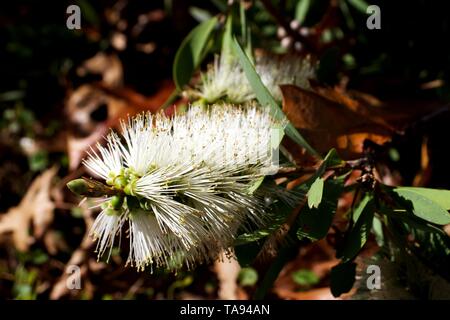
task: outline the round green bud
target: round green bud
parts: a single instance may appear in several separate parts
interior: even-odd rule
[[[110,203],[112,207],[113,208],[117,210],[121,208],[122,207],[124,198],[122,196],[118,195],[111,197]]]
[[[84,179],[76,179],[67,183],[67,187],[74,193],[78,195],[86,195],[88,192],[89,191],[88,184]]]
[[[122,189],[127,186],[127,179],[123,176],[119,176],[114,179],[114,187],[118,189]]]
[[[134,195],[133,193],[131,184],[127,184],[124,188],[123,190],[125,194],[130,195]]]

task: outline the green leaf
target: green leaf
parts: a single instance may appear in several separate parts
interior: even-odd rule
[[[304,21],[309,9],[311,5],[311,0],[302,0],[297,2],[295,13],[295,20],[296,20],[301,23],[302,25]]]
[[[338,199],[344,188],[344,181],[348,174],[345,174],[333,180],[326,180],[323,185],[322,198],[317,208],[308,207],[304,207],[299,215],[299,223],[300,227],[297,232],[297,236],[300,240],[305,237],[315,241],[322,238],[326,235],[331,224],[334,215],[336,211],[337,203]],[[326,156],[319,168],[313,176],[297,188],[299,192],[306,192],[310,193],[312,186],[317,179],[323,175],[327,168],[340,165],[344,162],[339,157],[335,149],[331,149]],[[310,201],[308,197],[308,203]]]
[[[318,283],[319,283],[320,279],[317,275],[317,274],[310,270],[306,269],[301,269],[292,273],[292,279],[296,284],[307,287],[312,286]]]
[[[192,17],[197,21],[199,22],[203,22],[212,18],[212,16],[210,12],[206,10],[195,6],[191,6],[189,9],[189,12]]]
[[[233,22],[231,13],[229,14],[227,18],[223,35],[222,42],[221,54],[222,58],[224,58],[231,59],[232,53],[232,40],[233,42],[232,26]]]
[[[308,199],[308,207],[311,208],[318,208],[319,204],[321,203],[322,199],[324,184],[324,179],[320,177],[318,177],[311,186],[309,190],[307,195]]]
[[[318,240],[326,236],[331,225],[337,206],[338,199],[343,189],[344,181],[344,177],[332,180],[326,180],[324,184],[323,195],[323,199],[317,208],[310,208],[305,205],[301,211],[298,218],[300,226],[297,231],[297,237],[301,239],[305,237],[314,241]]]
[[[232,43],[234,51],[239,59],[241,65],[252,88],[261,106],[270,108],[273,117],[282,121],[286,121],[287,119],[283,112],[266,87],[265,87],[251,62],[240,46],[236,38],[235,37]],[[307,150],[311,154],[320,158],[320,156],[304,139],[293,125],[289,122],[285,129],[286,134],[296,143]]]
[[[384,240],[383,225],[380,219],[376,217],[374,217],[373,221],[372,230],[375,236],[376,241],[378,246],[381,247],[384,245]]]
[[[177,88],[180,92],[185,84],[186,85],[190,80],[195,69],[200,65],[205,53],[205,48],[212,32],[217,23],[217,17],[214,17],[200,24],[192,30],[182,42],[176,54],[173,67],[173,78]]]
[[[362,199],[354,210],[352,214],[352,219],[354,223],[356,223],[363,212],[365,208],[369,201],[373,200],[372,199],[371,195],[367,194],[367,195],[362,198],[364,199]]]
[[[252,286],[256,284],[258,280],[258,274],[256,270],[252,268],[248,267],[246,268],[242,268],[239,273],[238,277],[238,281],[241,286]]]
[[[446,210],[450,210],[450,190],[438,189],[427,188],[413,187],[400,187],[396,189],[399,189],[409,191],[420,194],[435,202],[441,206]]]
[[[349,4],[362,13],[366,14],[367,12],[367,8],[369,5],[366,1],[362,0],[347,0]]]
[[[344,162],[339,156],[337,153],[337,152],[334,148],[332,149],[331,149],[325,157],[321,166],[319,170],[321,173],[322,175],[326,168],[335,167],[343,164]]]
[[[342,263],[336,266],[331,269],[330,279],[330,283],[331,291],[334,297],[339,297],[341,294],[349,292],[352,288],[355,280],[356,272],[356,264],[352,262],[348,263]]]
[[[406,209],[410,209],[414,215],[427,221],[440,225],[450,224],[450,214],[448,213],[446,208],[448,205],[447,201],[444,197],[448,194],[446,190],[427,189],[423,188],[399,187],[392,190],[399,196],[408,201],[409,202],[405,205]]]
[[[248,187],[247,191],[249,194],[253,194],[261,185],[264,180],[265,176],[263,176],[257,179]]]
[[[373,197],[370,195],[366,195],[363,200],[359,203],[355,213],[358,212],[358,217],[356,222],[354,226],[351,230],[349,234],[344,247],[341,254],[342,260],[344,263],[353,260],[363,247],[367,240],[372,227],[375,207]]]

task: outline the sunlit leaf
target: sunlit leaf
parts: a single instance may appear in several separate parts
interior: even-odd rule
[[[199,66],[204,56],[204,50],[212,32],[217,23],[217,17],[214,17],[200,24],[191,31],[183,41],[176,54],[173,67],[173,78],[178,90],[182,90],[183,86],[189,82],[195,69]]]
[[[315,180],[313,184],[312,184],[307,196],[308,198],[308,207],[311,208],[318,208],[319,204],[321,203],[322,199],[324,184],[324,179],[320,177]]]
[[[445,198],[450,191],[433,189],[405,187],[398,187],[393,190],[396,194],[405,200],[403,204],[407,209],[411,210],[414,215],[427,221],[440,225],[450,224],[450,215],[447,210],[448,204],[448,200]]]

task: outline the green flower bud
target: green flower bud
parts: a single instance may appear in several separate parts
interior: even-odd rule
[[[119,196],[113,196],[110,201],[111,207],[117,210],[118,210],[122,207],[124,198],[122,196],[118,195]]]
[[[122,189],[127,186],[127,179],[123,176],[119,176],[114,179],[114,187],[118,189]]]
[[[85,195],[88,193],[89,189],[88,183],[83,179],[76,179],[67,183],[67,187],[74,193],[78,195]]]

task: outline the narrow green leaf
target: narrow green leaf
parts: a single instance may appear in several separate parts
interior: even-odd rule
[[[249,194],[253,194],[260,186],[264,180],[265,176],[263,176],[257,179],[248,187],[247,191]]]
[[[355,28],[355,23],[353,18],[351,14],[348,6],[346,2],[344,1],[339,1],[339,5],[342,13],[349,28],[349,29],[354,30]]]
[[[381,247],[384,245],[384,240],[383,225],[380,219],[376,217],[374,217],[373,221],[372,230],[375,236],[376,241],[378,246]]]
[[[336,266],[331,269],[330,279],[330,283],[331,291],[334,297],[339,297],[341,294],[349,292],[352,288],[355,280],[356,272],[356,264],[352,262],[348,263],[342,263]]]
[[[210,12],[206,10],[195,6],[191,6],[189,9],[189,12],[192,17],[197,21],[201,23],[212,18],[212,16]]]
[[[422,188],[398,187],[393,190],[396,194],[405,199],[404,205],[406,209],[412,210],[412,213],[418,217],[435,224],[441,225],[450,224],[450,215],[447,210],[447,209],[441,205],[448,205],[446,201],[442,199],[447,193],[441,191],[430,189],[426,191]]]
[[[250,61],[247,55],[243,51],[236,38],[232,41],[234,51],[239,59],[241,65],[252,88],[260,104],[264,107],[269,107],[273,117],[282,121],[286,121],[287,119],[278,104],[267,89],[262,82],[253,65]],[[292,124],[290,122],[285,129],[286,134],[302,147],[306,149],[311,154],[320,158],[320,156],[304,139]]]
[[[190,80],[194,71],[200,64],[204,56],[204,50],[212,32],[217,23],[217,17],[214,17],[200,24],[192,30],[182,42],[176,54],[173,67],[173,78],[177,88],[180,92],[185,84],[186,85]]]
[[[362,13],[366,14],[365,13],[367,12],[367,8],[369,5],[366,1],[362,0],[347,0],[349,4]]]
[[[295,15],[295,20],[296,20],[301,23],[302,25],[311,5],[311,0],[299,0],[296,6]]]
[[[245,45],[247,44],[247,27],[245,9],[245,5],[243,1],[240,1],[239,5],[240,5],[239,11],[240,17],[241,32],[241,36]]]
[[[373,198],[371,195],[367,195],[359,204],[357,209],[355,211],[360,212],[359,216],[355,224],[349,233],[348,237],[341,254],[342,260],[344,263],[353,260],[363,247],[367,240],[372,227],[375,207]]]
[[[318,177],[311,186],[309,191],[307,195],[308,199],[308,204],[309,208],[318,208],[319,204],[321,203],[322,199],[324,184],[324,179],[320,177]]]
[[[369,201],[371,201],[371,197],[368,193],[367,195],[363,197],[363,198],[359,203],[354,210],[352,214],[352,219],[354,223],[356,223],[364,210]]]
[[[221,56],[224,58],[231,59],[232,53],[232,43],[233,39],[232,30],[233,21],[232,14],[229,14],[226,21],[222,40]]]

